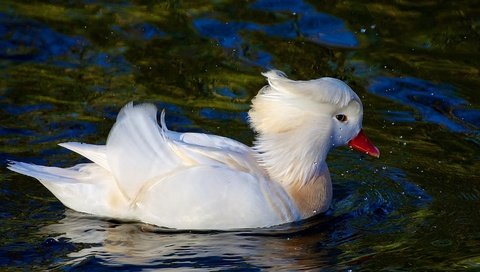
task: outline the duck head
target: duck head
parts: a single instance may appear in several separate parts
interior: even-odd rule
[[[273,178],[289,183],[297,179],[307,180],[325,167],[326,169],[325,159],[328,152],[332,147],[348,145],[354,149],[375,157],[379,157],[379,151],[368,139],[362,129],[363,107],[358,95],[346,84],[340,80],[326,77],[307,81],[296,81],[288,79],[282,71],[273,70],[262,74],[267,78],[269,84],[260,90],[258,94],[252,101],[252,107],[249,113],[250,123],[253,129],[258,133],[254,147],[258,152],[259,160]]]

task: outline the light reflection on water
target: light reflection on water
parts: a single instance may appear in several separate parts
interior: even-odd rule
[[[77,265],[77,267],[86,269],[91,265],[104,262],[110,266],[123,265],[147,268],[178,267],[203,269],[207,268],[231,268],[235,267],[254,268],[264,268],[269,267],[273,264],[282,266],[286,269],[319,267],[324,260],[313,258],[306,258],[308,253],[305,249],[314,249],[318,239],[306,239],[298,236],[294,231],[299,229],[291,227],[272,229],[231,232],[186,232],[164,229],[138,223],[123,223],[106,221],[71,211],[67,211],[64,218],[57,224],[51,224],[40,231],[50,235],[54,233],[62,233],[54,239],[61,240],[66,237],[71,243],[90,245],[75,252],[69,253],[69,265]],[[85,261],[92,257],[96,258],[93,264]]]
[[[289,13],[286,20],[282,20],[283,22],[267,25],[241,21],[223,21],[211,18],[198,18],[193,21],[193,25],[201,35],[218,41],[219,45],[227,49],[235,49],[238,53],[238,57],[243,60],[248,64],[258,66],[265,68],[272,68],[271,60],[272,56],[267,52],[257,49],[251,49],[249,45],[243,39],[241,33],[248,32],[263,32],[272,37],[279,37],[285,39],[305,38],[316,43],[332,46],[341,47],[357,47],[359,43],[355,35],[346,27],[344,22],[340,19],[330,15],[316,11],[314,7],[301,1],[257,1],[249,7],[268,12],[284,12]]]
[[[395,78],[380,77],[374,79],[369,88],[372,93],[394,100],[409,106],[418,111],[419,120],[445,126],[451,131],[456,132],[477,132],[480,127],[479,117],[480,111],[472,109],[468,109],[468,102],[463,99],[456,96],[454,88],[445,84],[435,84],[421,79],[409,77]],[[404,118],[393,118],[394,121],[399,121]],[[405,121],[412,121],[413,115]],[[408,113],[403,114],[408,115]]]

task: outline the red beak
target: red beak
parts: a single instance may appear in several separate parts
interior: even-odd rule
[[[348,145],[352,148],[366,154],[374,157],[379,158],[380,154],[380,152],[378,148],[369,140],[363,131],[363,129],[361,129],[357,135],[348,142]]]

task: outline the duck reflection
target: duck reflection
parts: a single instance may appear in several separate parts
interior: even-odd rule
[[[68,264],[80,268],[92,265],[92,261],[117,267],[122,266],[148,268],[180,268],[184,269],[229,268],[238,267],[263,269],[276,267],[289,270],[321,268],[336,263],[336,256],[341,252],[328,244],[330,240],[327,233],[333,229],[325,224],[328,219],[318,218],[306,221],[301,224],[291,224],[273,228],[232,231],[228,232],[220,231],[181,231],[163,228],[136,222],[119,222],[106,220],[66,209],[65,217],[57,223],[45,227],[41,230],[42,234],[50,236],[56,235],[56,239],[66,238],[71,243],[80,245],[80,250],[67,254],[70,259]]]

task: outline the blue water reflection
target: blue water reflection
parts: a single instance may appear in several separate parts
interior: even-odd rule
[[[258,0],[251,5],[252,8],[259,9],[264,11],[268,11],[277,12],[279,11],[295,13],[306,13],[315,12],[314,7],[309,4],[307,4],[303,1],[296,1],[274,0]]]
[[[373,93],[393,100],[414,108],[417,112],[419,119],[444,126],[454,132],[473,132],[480,127],[480,112],[473,109],[468,109],[468,102],[456,95],[454,87],[444,84],[435,84],[425,80],[412,77],[403,77],[399,78],[385,77],[377,77],[372,80],[369,90]],[[396,121],[411,121],[413,117],[412,113],[401,112],[386,113],[391,118]]]
[[[246,90],[239,90],[235,91],[231,89],[228,87],[220,87],[222,88],[217,88],[214,90],[215,94],[226,98],[235,99],[237,98],[242,99],[246,98],[246,97],[248,93]]]
[[[286,12],[290,14],[284,22],[269,25],[265,25],[251,22],[229,21],[223,21],[208,17],[204,17],[193,20],[193,25],[200,35],[216,40],[221,47],[232,50],[237,50],[238,57],[253,65],[263,67],[269,67],[272,59],[271,54],[259,49],[251,50],[249,43],[242,38],[241,32],[262,32],[270,36],[288,39],[294,39],[302,37],[319,44],[338,47],[357,47],[359,43],[354,33],[350,31],[342,20],[334,16],[316,11],[314,7],[301,1],[277,1],[267,0],[254,2],[249,8],[258,9],[267,12]]]
[[[59,142],[65,139],[72,139],[85,137],[94,134],[97,130],[97,126],[93,123],[76,120],[70,121],[52,122],[47,125],[48,126],[44,129],[51,132],[46,135],[37,137],[29,143],[34,144],[48,142]]]
[[[193,21],[193,25],[202,36],[208,37],[217,40],[221,46],[229,49],[237,47],[244,42],[238,33],[242,30],[258,30],[259,28],[256,24],[252,23],[244,22],[223,22],[215,19],[209,18],[198,18]]]
[[[2,102],[4,103],[0,103],[0,108],[8,114],[17,116],[20,115],[31,112],[42,110],[52,110],[53,106],[50,104],[41,103],[43,104],[26,105],[15,105],[10,103]]]
[[[332,46],[343,47],[357,47],[359,43],[355,35],[349,30],[341,19],[328,14],[319,12],[312,6],[301,1],[264,0],[260,0],[251,5],[251,8],[260,9],[264,11],[279,12],[287,12],[291,14],[290,19],[284,22],[263,27],[263,30],[269,35],[289,39],[293,39],[299,37],[304,37],[316,43]]]
[[[122,49],[117,49],[116,52],[100,52],[94,49],[90,41],[81,36],[71,36],[59,33],[53,30],[49,27],[37,21],[18,17],[14,17],[4,13],[0,13],[0,58],[18,63],[28,62],[47,63],[61,67],[68,68],[77,68],[83,65],[95,65],[105,69],[113,70],[117,72],[131,72],[131,66],[124,57]]]
[[[213,108],[204,108],[200,110],[200,116],[207,119],[212,119],[230,121],[237,120],[243,123],[247,123],[248,116],[247,112],[233,112],[227,111],[217,110]]]
[[[49,60],[54,57],[70,55],[70,59],[74,53],[78,56],[80,50],[85,47],[88,42],[83,38],[78,36],[74,37],[69,37],[58,33],[32,20],[26,20],[0,13],[0,58],[16,61],[30,61],[43,62]]]
[[[193,26],[196,28],[200,35],[216,40],[221,47],[232,50],[235,50],[238,58],[242,60],[247,64],[254,66],[265,67],[269,67],[272,57],[270,54],[262,50],[251,50],[246,44],[240,35],[240,31],[250,30],[251,31],[260,30],[259,26],[253,23],[241,22],[223,22],[215,19],[207,18],[198,18],[193,21]]]

